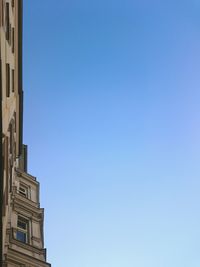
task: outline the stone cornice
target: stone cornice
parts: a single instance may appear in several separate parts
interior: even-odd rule
[[[35,179],[37,178],[27,173],[20,170],[21,169],[16,168],[16,174],[20,177],[22,177],[33,183],[38,185],[39,184],[37,180]]]
[[[45,259],[46,257],[46,249],[42,248],[39,248],[27,243],[24,243],[14,238],[14,232],[18,229],[13,228],[12,227],[10,232],[9,230],[9,240],[10,242],[9,247],[11,248],[13,243],[15,245],[18,247],[20,247],[28,251],[35,253],[39,255],[43,255]]]
[[[44,209],[36,207],[32,205],[26,201],[26,202],[21,199],[15,197],[12,199],[12,203],[13,209],[14,210],[18,213],[22,213],[23,212],[27,214],[35,219],[39,220],[39,221],[43,220],[44,215]]]
[[[25,254],[12,249],[13,248],[9,248],[6,257],[6,262],[12,262],[16,264],[19,264],[19,262],[22,266],[22,264],[30,266],[29,265],[36,267],[51,267],[51,264],[48,263],[32,257]]]
[[[18,189],[14,188],[13,189],[12,199],[18,201],[20,203],[22,203],[26,205],[26,206],[30,206],[38,209],[39,207],[40,209],[40,203],[37,203],[33,201],[27,197],[21,196],[18,192],[17,194],[17,190]]]

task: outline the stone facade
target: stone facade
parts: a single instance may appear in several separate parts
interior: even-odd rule
[[[46,262],[46,250],[44,249],[43,230],[44,210],[40,208],[39,197],[39,184],[36,178],[27,173],[27,148],[23,143],[22,138],[23,128],[23,101],[22,78],[22,0],[0,0],[0,70],[1,110],[1,129],[2,133],[1,160],[1,197],[2,201],[1,212],[2,221],[1,242],[1,259],[3,267],[46,267],[51,265]]]

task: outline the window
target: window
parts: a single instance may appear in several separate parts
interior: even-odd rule
[[[14,131],[16,134],[16,128],[17,124],[16,119],[16,112],[14,112],[14,123],[15,121],[14,126]]]
[[[28,235],[29,221],[26,219],[20,216],[18,216],[17,227],[16,239],[24,243],[28,243]]]
[[[9,37],[8,41],[11,46],[12,43],[12,27],[10,23],[9,26]]]
[[[6,40],[9,40],[10,31],[9,30],[10,25],[9,10],[9,3],[6,3]]]
[[[1,16],[2,21],[0,22],[2,22],[2,26],[4,26],[4,1],[0,2],[2,3],[1,10],[2,11]]]
[[[12,92],[14,92],[15,88],[15,82],[14,77],[15,79],[14,74],[14,69],[12,69]]]
[[[6,67],[6,96],[9,97],[10,95],[10,66],[7,62]]]
[[[12,29],[12,53],[14,53],[15,47],[15,31],[13,27]]]
[[[19,194],[24,197],[28,198],[28,187],[24,185],[20,184],[19,189]]]
[[[13,184],[12,185],[13,179],[13,170],[12,165],[12,161],[10,158],[9,163],[9,174],[10,188],[10,194],[12,192],[12,188]]]
[[[12,154],[13,150],[12,152],[13,148],[13,126],[11,122],[9,126],[10,140],[10,154]]]

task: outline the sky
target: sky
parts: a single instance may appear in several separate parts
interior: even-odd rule
[[[45,245],[49,262],[56,267],[200,267],[200,261],[200,124],[200,2],[196,0],[100,0],[60,0],[56,2],[52,0],[24,1],[23,58],[24,117],[24,143],[28,145],[29,153],[28,169],[31,174],[36,176],[41,185],[41,206],[45,208]]]

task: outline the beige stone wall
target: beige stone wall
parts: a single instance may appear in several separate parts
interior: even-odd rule
[[[17,121],[16,111],[17,113],[19,103],[17,67],[17,63],[16,60],[18,51],[17,46],[18,24],[17,25],[18,17],[17,18],[18,12],[16,5],[14,7],[12,1],[6,1],[2,0],[0,5],[1,9],[1,20],[0,39],[2,74],[1,72],[2,80],[2,114],[3,120],[2,124],[3,130],[3,140],[4,162],[4,189],[3,187],[4,195],[4,204],[3,231],[3,243],[5,243],[7,225],[10,223],[9,221],[11,194],[10,195],[13,179],[14,173],[14,169],[17,163],[16,159],[17,149],[16,143],[18,143],[19,132],[19,128],[17,124],[19,122],[19,118]],[[14,1],[15,5],[17,1]]]

